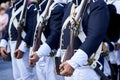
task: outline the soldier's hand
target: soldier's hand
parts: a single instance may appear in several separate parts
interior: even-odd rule
[[[25,53],[18,49],[16,50],[15,50],[14,54],[15,58],[20,59],[23,57],[24,54]]]
[[[9,58],[8,57],[7,51],[6,48],[2,47],[0,49],[1,56],[5,59]]]
[[[120,48],[120,43],[116,43],[115,46],[115,50],[119,50]]]
[[[65,76],[71,76],[73,74],[74,70],[67,62],[63,62],[60,66],[61,71],[60,74],[60,75]]]
[[[39,56],[34,52],[30,55],[29,61],[29,65],[32,67],[34,67],[35,66],[37,61],[39,60]]]

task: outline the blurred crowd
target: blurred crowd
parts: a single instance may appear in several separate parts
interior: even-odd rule
[[[10,7],[11,6],[10,1],[7,1],[0,3],[0,41],[2,37],[2,35],[8,22],[8,18],[9,18],[7,13],[6,12]],[[0,62],[4,61],[3,60],[1,56],[0,57]]]

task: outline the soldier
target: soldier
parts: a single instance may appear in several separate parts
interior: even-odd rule
[[[30,59],[30,64],[32,63],[31,67],[32,66],[34,66],[36,62],[36,67],[39,80],[63,80],[60,78],[56,78],[57,75],[56,74],[54,71],[54,66],[55,62],[54,61],[54,57],[49,56],[51,51],[53,50],[57,50],[57,49],[59,45],[60,33],[62,25],[61,26],[62,22],[62,18],[64,14],[64,5],[70,1],[72,0],[54,0],[53,4],[50,6],[50,10],[51,14],[49,19],[48,22],[47,26],[46,26],[44,31],[43,32],[46,38],[46,41],[44,42],[43,43],[39,48],[38,51],[35,52],[31,54]]]
[[[104,1],[102,0],[87,0],[89,1],[85,10],[84,15],[82,18],[82,26],[83,30],[86,35],[86,38],[84,42],[82,44],[78,37],[75,38],[74,48],[76,51],[72,57],[72,58],[64,62],[60,65],[60,69],[62,69],[63,70],[59,73],[63,76],[67,76],[66,80],[100,80],[100,76],[89,66],[85,66],[89,57],[94,53],[95,53],[98,47],[102,41],[104,37],[108,26],[109,20],[109,13],[108,8]],[[69,27],[69,23],[66,28],[65,28],[63,33],[61,33],[62,35],[62,46],[63,52],[65,48],[66,50],[69,43],[69,32],[70,34]],[[63,18],[63,22],[64,22],[70,13],[71,10],[69,10],[71,6],[71,3],[68,8],[68,9],[65,10],[65,16]],[[70,76],[72,77],[67,77]],[[102,60],[101,61],[102,63]]]
[[[32,46],[32,37],[34,32],[33,31],[36,24],[35,20],[36,20],[35,14],[36,15],[35,5],[33,4],[28,5],[25,11],[27,13],[23,14],[25,15],[24,19],[25,25],[20,27],[22,27],[22,34],[18,34],[17,30],[19,22],[18,21],[20,20],[22,11],[23,9],[23,4],[24,0],[11,0],[12,4],[13,2],[13,7],[10,8],[8,12],[10,20],[9,19],[9,23],[6,27],[6,30],[0,44],[1,51],[1,55],[5,58],[7,58],[8,57],[6,49],[6,47],[8,43],[9,42],[10,42],[10,46],[11,52],[12,62],[13,74],[14,80],[34,80],[34,75],[31,67],[29,67],[29,62],[28,64],[29,56],[29,47]],[[16,44],[16,40],[17,42],[18,35],[22,35],[22,40],[19,46],[15,50]]]

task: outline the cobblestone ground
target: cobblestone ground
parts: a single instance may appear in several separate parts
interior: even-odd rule
[[[12,69],[11,61],[4,61],[0,62],[0,80],[13,80]],[[35,80],[39,80],[36,78],[35,76]]]
[[[13,80],[12,69],[11,61],[2,61],[4,62],[0,62],[0,80]]]

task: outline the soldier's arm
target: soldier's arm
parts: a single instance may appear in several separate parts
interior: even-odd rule
[[[52,48],[50,49],[54,49],[58,48],[58,46],[60,38],[61,31],[62,25],[62,20],[64,12],[63,9],[64,11],[64,6],[59,6],[55,7],[55,9],[51,12],[51,16],[49,22],[50,29],[50,33],[46,41],[46,43]]]
[[[33,41],[34,32],[36,24],[36,18],[37,10],[34,8],[36,8],[34,4],[30,4],[27,9],[26,23],[25,29],[26,35],[24,39],[23,37],[23,39],[19,47],[19,48],[22,52],[26,52],[28,49],[28,45],[29,47],[32,46],[32,41],[33,43],[32,39]]]
[[[52,10],[50,19],[49,20],[48,25],[50,29],[49,37],[48,35],[46,42],[42,45],[41,46],[37,52],[37,53],[39,56],[44,55],[49,55],[49,53],[50,53],[52,49],[54,49],[58,48],[59,41],[60,37],[61,30],[62,24],[61,26],[62,20],[62,19],[64,12],[63,11],[64,7],[62,6],[58,6],[53,9],[55,10]]]

